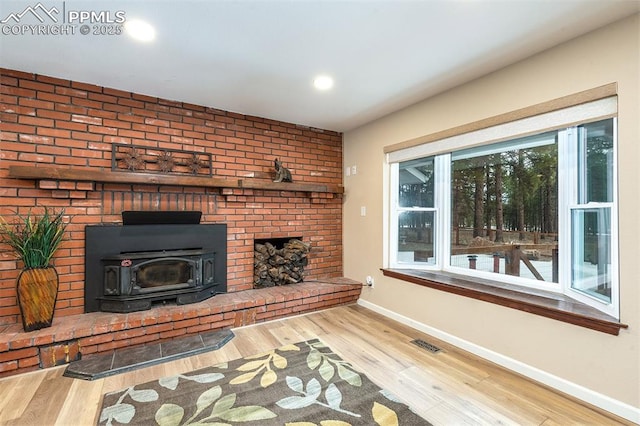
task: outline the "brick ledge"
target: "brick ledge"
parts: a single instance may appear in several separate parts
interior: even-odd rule
[[[51,327],[31,332],[24,332],[20,323],[0,328],[0,377],[63,364],[78,359],[79,355],[106,352],[120,347],[129,346],[212,330],[242,326],[356,302],[360,295],[363,284],[347,278],[330,278],[283,286],[248,290],[217,295],[202,302],[180,306],[174,305],[157,306],[149,310],[124,314],[99,312],[55,318]]]

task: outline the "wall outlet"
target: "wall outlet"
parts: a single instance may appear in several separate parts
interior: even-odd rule
[[[372,288],[374,287],[374,280],[372,276],[367,276],[365,280],[366,285]]]

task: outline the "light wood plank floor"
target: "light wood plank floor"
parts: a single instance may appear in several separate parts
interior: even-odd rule
[[[566,397],[436,339],[391,320],[358,305],[351,305],[297,317],[235,329],[236,337],[219,350],[94,381],[86,381],[63,377],[64,366],[0,379],[0,425],[90,425],[96,423],[102,394],[165,376],[179,374],[222,362],[258,353],[284,345],[318,337],[380,386],[395,394],[423,417],[436,425],[474,425],[483,424],[534,425],[627,425],[631,424]],[[408,342],[417,338],[439,346],[443,351],[433,354]]]

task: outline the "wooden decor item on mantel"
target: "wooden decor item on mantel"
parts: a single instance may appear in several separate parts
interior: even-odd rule
[[[304,268],[308,263],[308,254],[310,251],[310,244],[305,243],[298,239],[290,239],[281,249],[277,249],[274,245],[269,242],[263,244],[259,243],[255,243],[254,262],[254,288],[262,288],[303,282]]]
[[[282,182],[292,182],[292,175],[289,169],[283,166],[281,161],[276,158],[274,161],[274,167],[276,172],[276,176],[274,180],[275,183]]]
[[[144,172],[200,176],[204,176],[209,177],[213,175],[212,156],[206,153],[172,149],[163,149],[127,144],[118,144],[116,143],[112,145],[112,171],[139,172]]]

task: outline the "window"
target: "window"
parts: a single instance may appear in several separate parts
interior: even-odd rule
[[[570,275],[571,289],[581,294],[609,305],[617,299],[617,270],[616,266],[617,252],[613,244],[612,235],[617,235],[617,227],[615,223],[615,181],[614,177],[615,163],[615,121],[611,119],[583,125],[577,128],[576,152],[571,165],[576,169],[577,191],[571,194],[576,198],[570,201],[571,259]]]
[[[618,318],[616,188],[616,118],[601,118],[612,114],[612,99],[606,99],[555,112],[545,118],[538,116],[526,123],[511,123],[392,152],[388,156],[390,183],[390,217],[389,263],[391,267],[444,271],[488,279],[496,283],[512,284],[562,293]],[[562,120],[572,125],[561,126]]]
[[[558,208],[557,185],[558,151],[557,131],[537,135],[486,146],[458,151],[452,154],[451,205],[450,267],[455,268],[466,268],[540,281],[544,283],[558,283],[556,270],[558,247]]]
[[[437,212],[435,208],[435,187],[434,158],[424,158],[401,163],[398,172],[398,180],[396,196],[396,221],[397,237],[394,242],[398,263],[410,264],[415,263],[434,264],[435,260],[434,251],[434,239],[436,227],[435,222]]]

